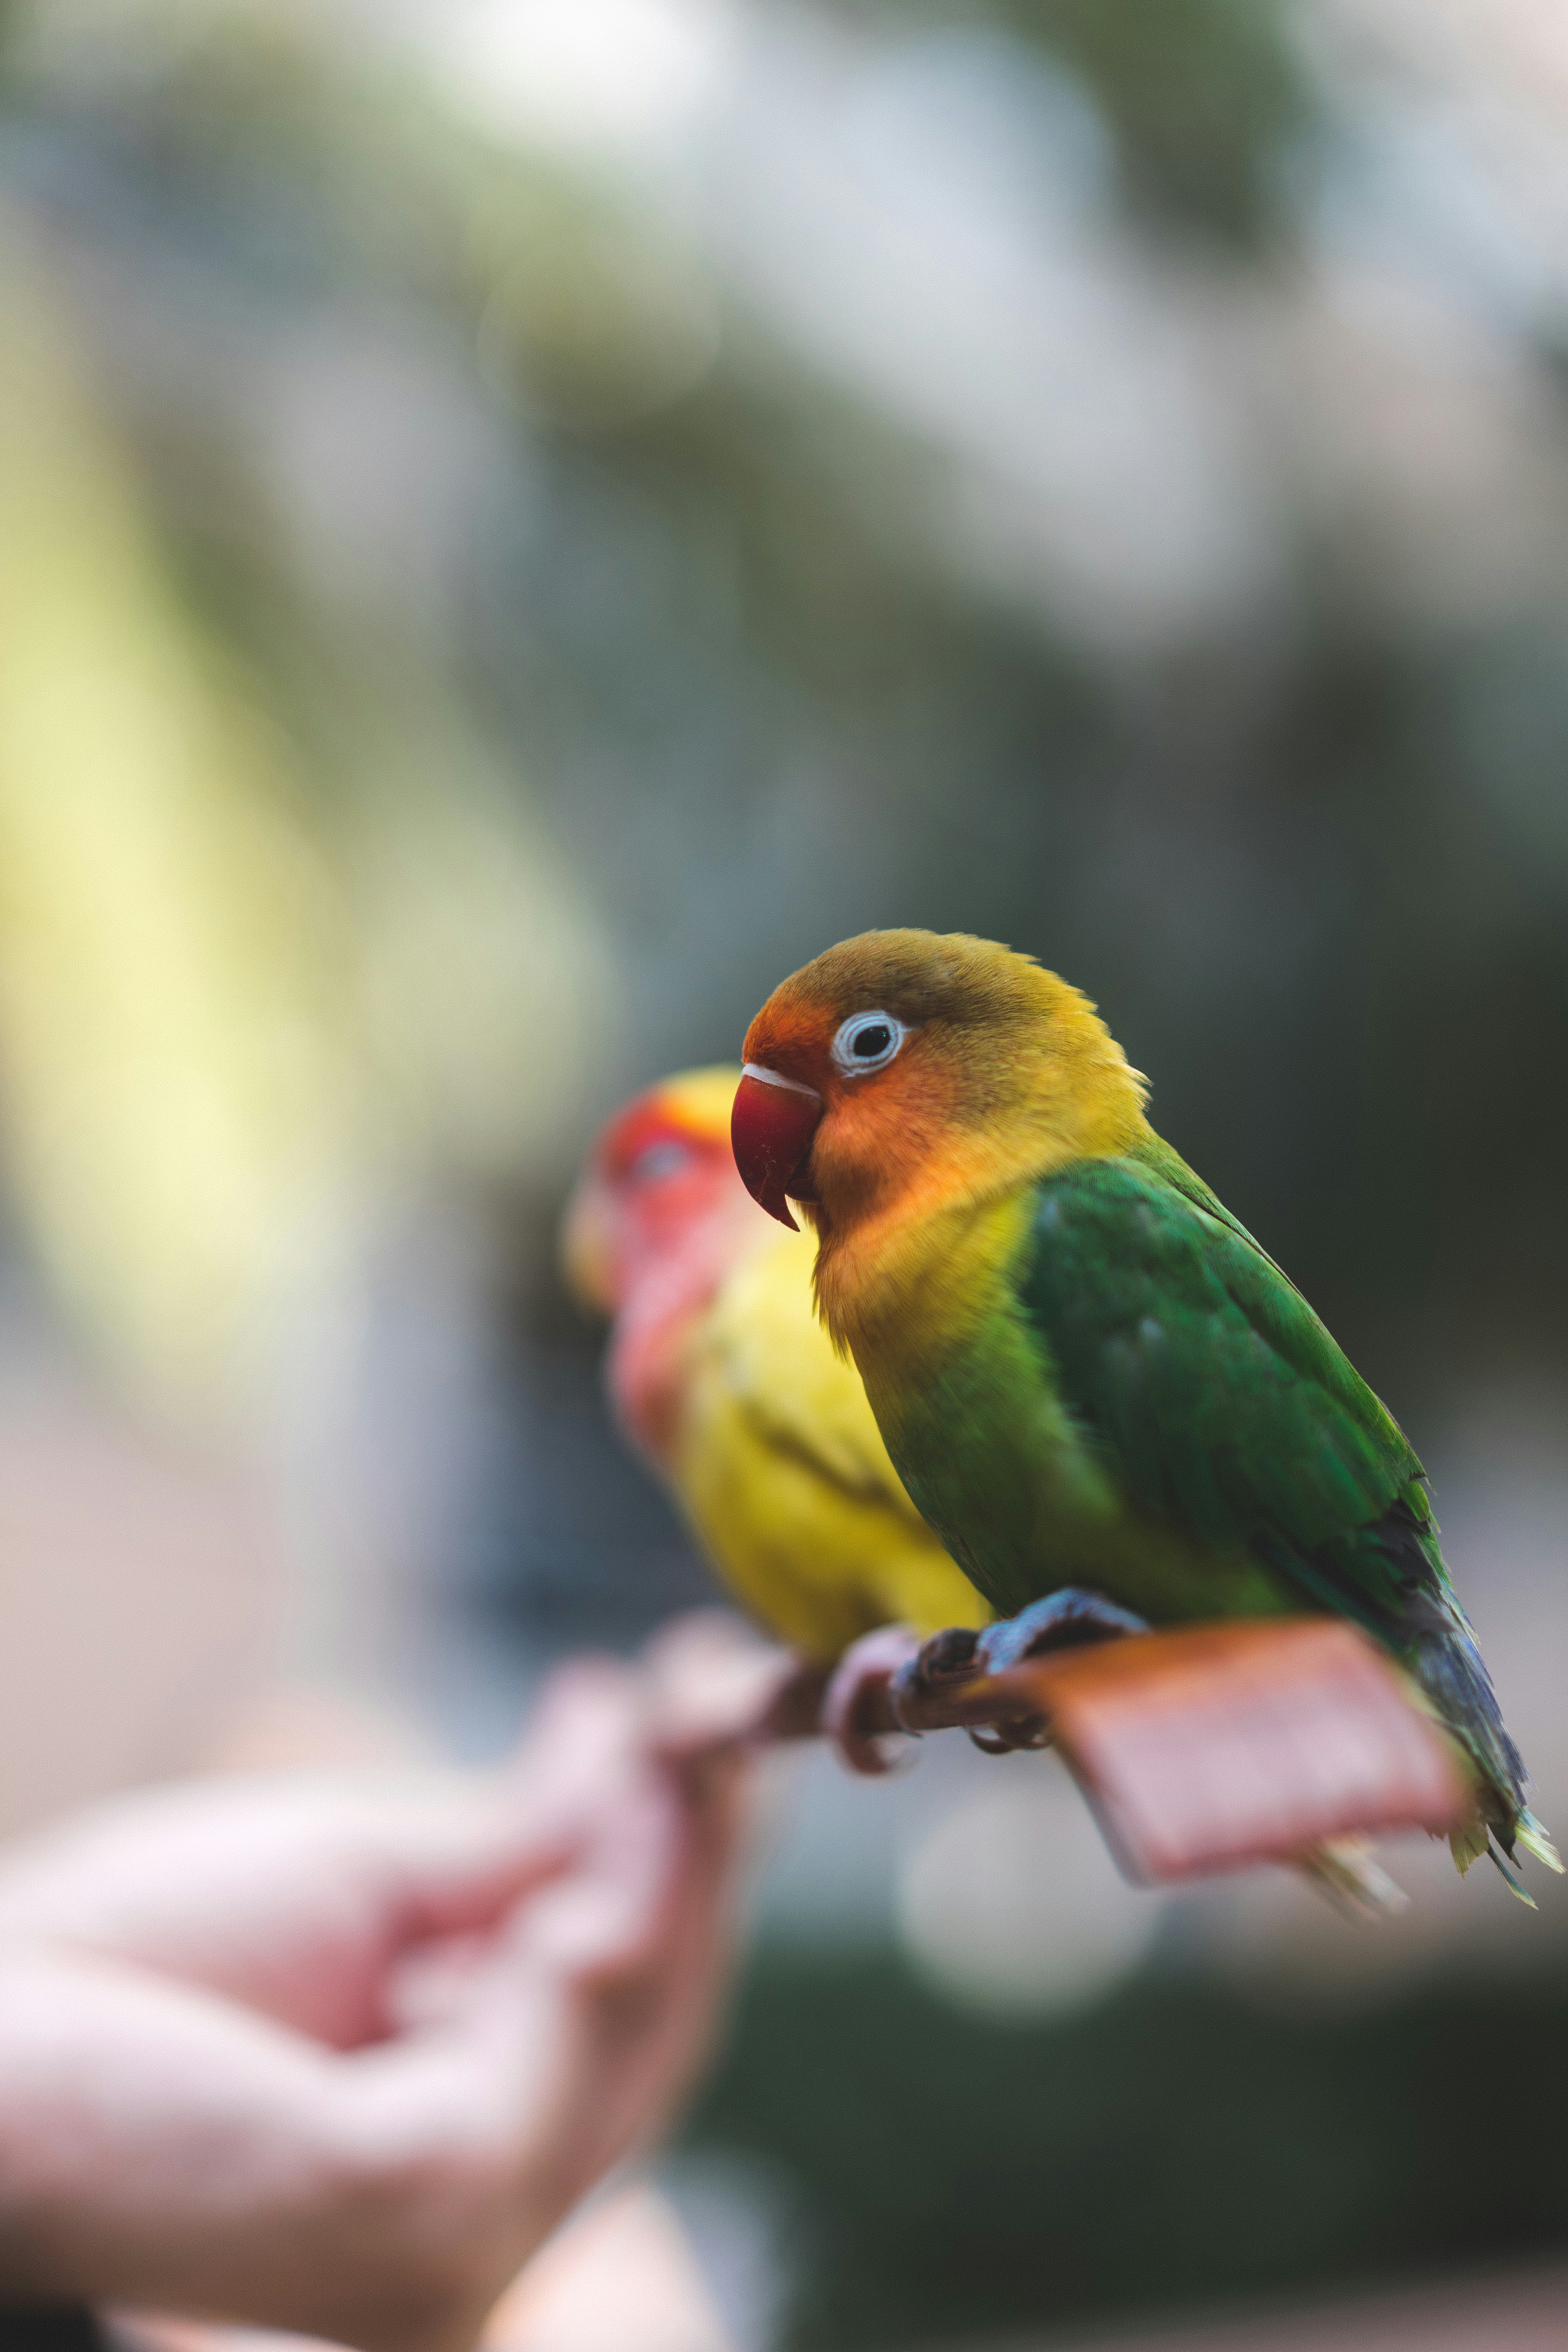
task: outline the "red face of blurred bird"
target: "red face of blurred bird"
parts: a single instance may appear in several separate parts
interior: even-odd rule
[[[632,1436],[658,1463],[667,1459],[677,1406],[682,1348],[687,1333],[731,1267],[768,1237],[768,1227],[742,1184],[730,1147],[730,1118],[739,1072],[731,1066],[686,1073],[646,1090],[615,1117],[601,1133],[569,1204],[563,1234],[563,1261],[576,1294],[616,1318],[606,1377],[615,1408]]]

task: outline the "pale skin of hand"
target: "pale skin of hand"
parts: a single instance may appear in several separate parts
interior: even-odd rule
[[[506,1774],[482,1781],[427,1774],[405,1784],[289,1780],[217,1782],[125,1802],[13,1853],[0,1869],[0,2297],[77,2296],[286,2328],[377,2352],[465,2352],[514,2272],[604,2172],[660,2129],[706,2048],[726,1957],[745,1772],[733,1744],[674,1758],[649,1742],[647,1687],[627,1671],[595,1663],[556,1678],[526,1749]]]

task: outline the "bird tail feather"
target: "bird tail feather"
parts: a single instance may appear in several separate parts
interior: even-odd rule
[[[1529,1809],[1522,1809],[1512,1826],[1515,1843],[1521,1846],[1545,1866],[1557,1874],[1563,1874],[1564,1864],[1549,1833]]]
[[[1297,1867],[1342,1915],[1355,1921],[1381,1921],[1398,1915],[1408,1907],[1409,1897],[1373,1858],[1369,1846],[1363,1841],[1347,1837],[1326,1842],[1297,1857]]]
[[[1523,1802],[1527,1777],[1520,1752],[1506,1730],[1489,1678],[1467,1619],[1451,1596],[1445,1596],[1447,1624],[1420,1641],[1413,1663],[1418,1682],[1439,1717],[1459,1737],[1479,1768],[1478,1811],[1449,1834],[1450,1850],[1461,1876],[1483,1855],[1489,1856],[1519,1899],[1534,1908],[1532,1900],[1510,1867],[1519,1847],[1560,1875],[1564,1866],[1548,1832]]]
[[[1490,1830],[1479,1811],[1449,1832],[1448,1842],[1456,1868],[1461,1876],[1466,1875],[1473,1864],[1490,1852]]]

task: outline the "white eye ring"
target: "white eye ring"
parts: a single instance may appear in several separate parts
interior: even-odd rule
[[[887,1012],[875,1010],[858,1013],[846,1020],[837,1031],[830,1048],[834,1065],[844,1075],[854,1078],[883,1068],[896,1056],[908,1034],[907,1026]],[[864,1053],[855,1051],[855,1041],[868,1031],[877,1029],[887,1032],[885,1040],[877,1044],[874,1051]]]

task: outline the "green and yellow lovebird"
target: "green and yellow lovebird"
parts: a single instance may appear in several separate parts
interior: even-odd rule
[[[1003,1620],[980,1636],[981,1661],[994,1671],[1058,1633],[1322,1610],[1354,1620],[1392,1654],[1471,1759],[1477,1813],[1451,1841],[1460,1870],[1488,1850],[1505,1874],[1518,1846],[1561,1869],[1548,1836],[1524,1804],[1525,1772],[1444,1562],[1420,1461],[1290,1280],[1144,1118],[1145,1086],[1082,993],[1028,957],[969,935],[873,931],[832,948],[780,984],[748,1030],[731,1135],[740,1172],[759,1203],[790,1224],[789,1199],[803,1203],[816,1230],[816,1298],[830,1336],[854,1358],[894,1465],[921,1511]]]

